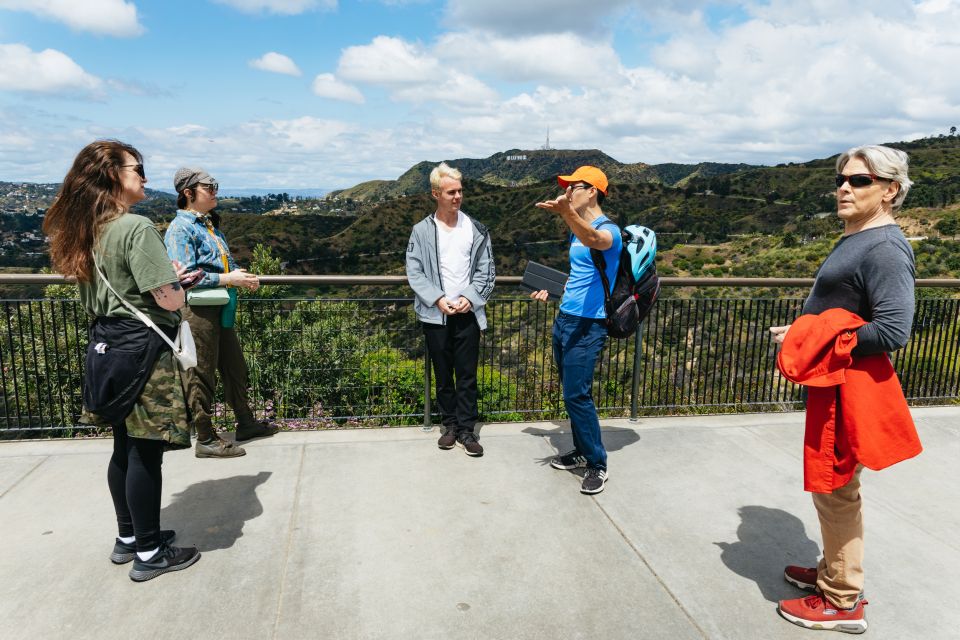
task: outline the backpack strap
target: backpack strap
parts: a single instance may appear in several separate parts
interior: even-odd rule
[[[590,254],[595,266],[599,272],[603,286],[603,290],[605,303],[605,308],[609,309],[611,305],[611,295],[609,279],[606,273],[606,262],[602,251],[590,248]],[[606,225],[610,225],[615,227],[618,233],[620,233],[620,229],[618,225],[609,220],[603,223],[597,228],[601,228]]]
[[[138,318],[145,324],[154,330],[170,347],[176,354],[181,352],[180,347],[173,341],[142,311],[138,309],[117,292],[106,278],[99,266],[94,255],[93,258],[94,265],[98,275],[107,287],[121,303],[125,306]]]

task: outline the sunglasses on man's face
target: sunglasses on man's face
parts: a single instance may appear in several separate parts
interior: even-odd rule
[[[121,168],[131,168],[134,172],[138,174],[141,179],[146,179],[144,168],[142,162],[137,164],[127,165],[121,165]]]
[[[836,186],[838,188],[842,187],[845,182],[848,182],[852,188],[858,188],[867,187],[877,180],[882,180],[889,181],[890,179],[881,177],[874,174],[867,173],[846,175],[838,173],[835,180]]]
[[[203,188],[210,193],[214,194],[218,193],[219,186],[218,183],[206,184],[207,183],[202,183],[197,185],[198,187]]]

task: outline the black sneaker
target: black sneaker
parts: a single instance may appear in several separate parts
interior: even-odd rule
[[[581,487],[581,493],[588,494],[596,494],[602,492],[608,476],[606,469],[592,468],[588,468],[584,477]]]
[[[457,445],[464,449],[464,452],[469,456],[474,457],[478,457],[482,456],[484,452],[483,448],[479,443],[476,434],[470,431],[465,431],[460,434],[457,439]]]
[[[457,433],[455,429],[447,427],[437,442],[439,448],[445,450],[451,449],[456,445],[457,439]]]
[[[198,561],[201,555],[196,547],[186,547],[180,548],[163,543],[153,557],[146,561],[140,560],[139,556],[135,557],[129,576],[133,581],[142,582],[152,579],[164,573],[186,569]]]
[[[577,450],[573,450],[562,455],[554,457],[549,464],[554,468],[561,470],[570,470],[578,468],[584,468],[588,465],[586,460]]]
[[[117,538],[110,559],[115,564],[124,564],[133,560],[136,556],[136,545],[135,541],[131,543],[125,543]],[[161,530],[159,534],[161,546],[172,542],[176,536],[176,532],[172,530]]]

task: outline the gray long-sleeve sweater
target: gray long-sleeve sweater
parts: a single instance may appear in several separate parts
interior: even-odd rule
[[[413,227],[406,253],[405,265],[409,283],[415,294],[414,306],[417,317],[420,321],[431,324],[446,324],[446,318],[435,304],[444,293],[438,251],[437,226],[433,215],[428,215]],[[484,306],[492,294],[496,276],[489,230],[475,219],[470,217],[473,227],[473,241],[471,251],[471,268],[468,287],[461,294],[470,301],[480,329],[485,330],[487,326]]]
[[[862,231],[841,238],[818,270],[815,282],[802,310],[802,314],[818,314],[830,308],[841,308],[855,313],[868,322],[857,331],[858,343],[853,355],[864,355],[883,352],[892,352],[905,346],[911,333],[915,304],[914,294],[915,264],[912,248],[897,225],[891,224]]]

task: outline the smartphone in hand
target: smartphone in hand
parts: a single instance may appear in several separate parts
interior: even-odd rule
[[[197,269],[185,274],[180,278],[179,283],[184,290],[191,288],[199,282],[203,278],[204,272],[202,269]]]

